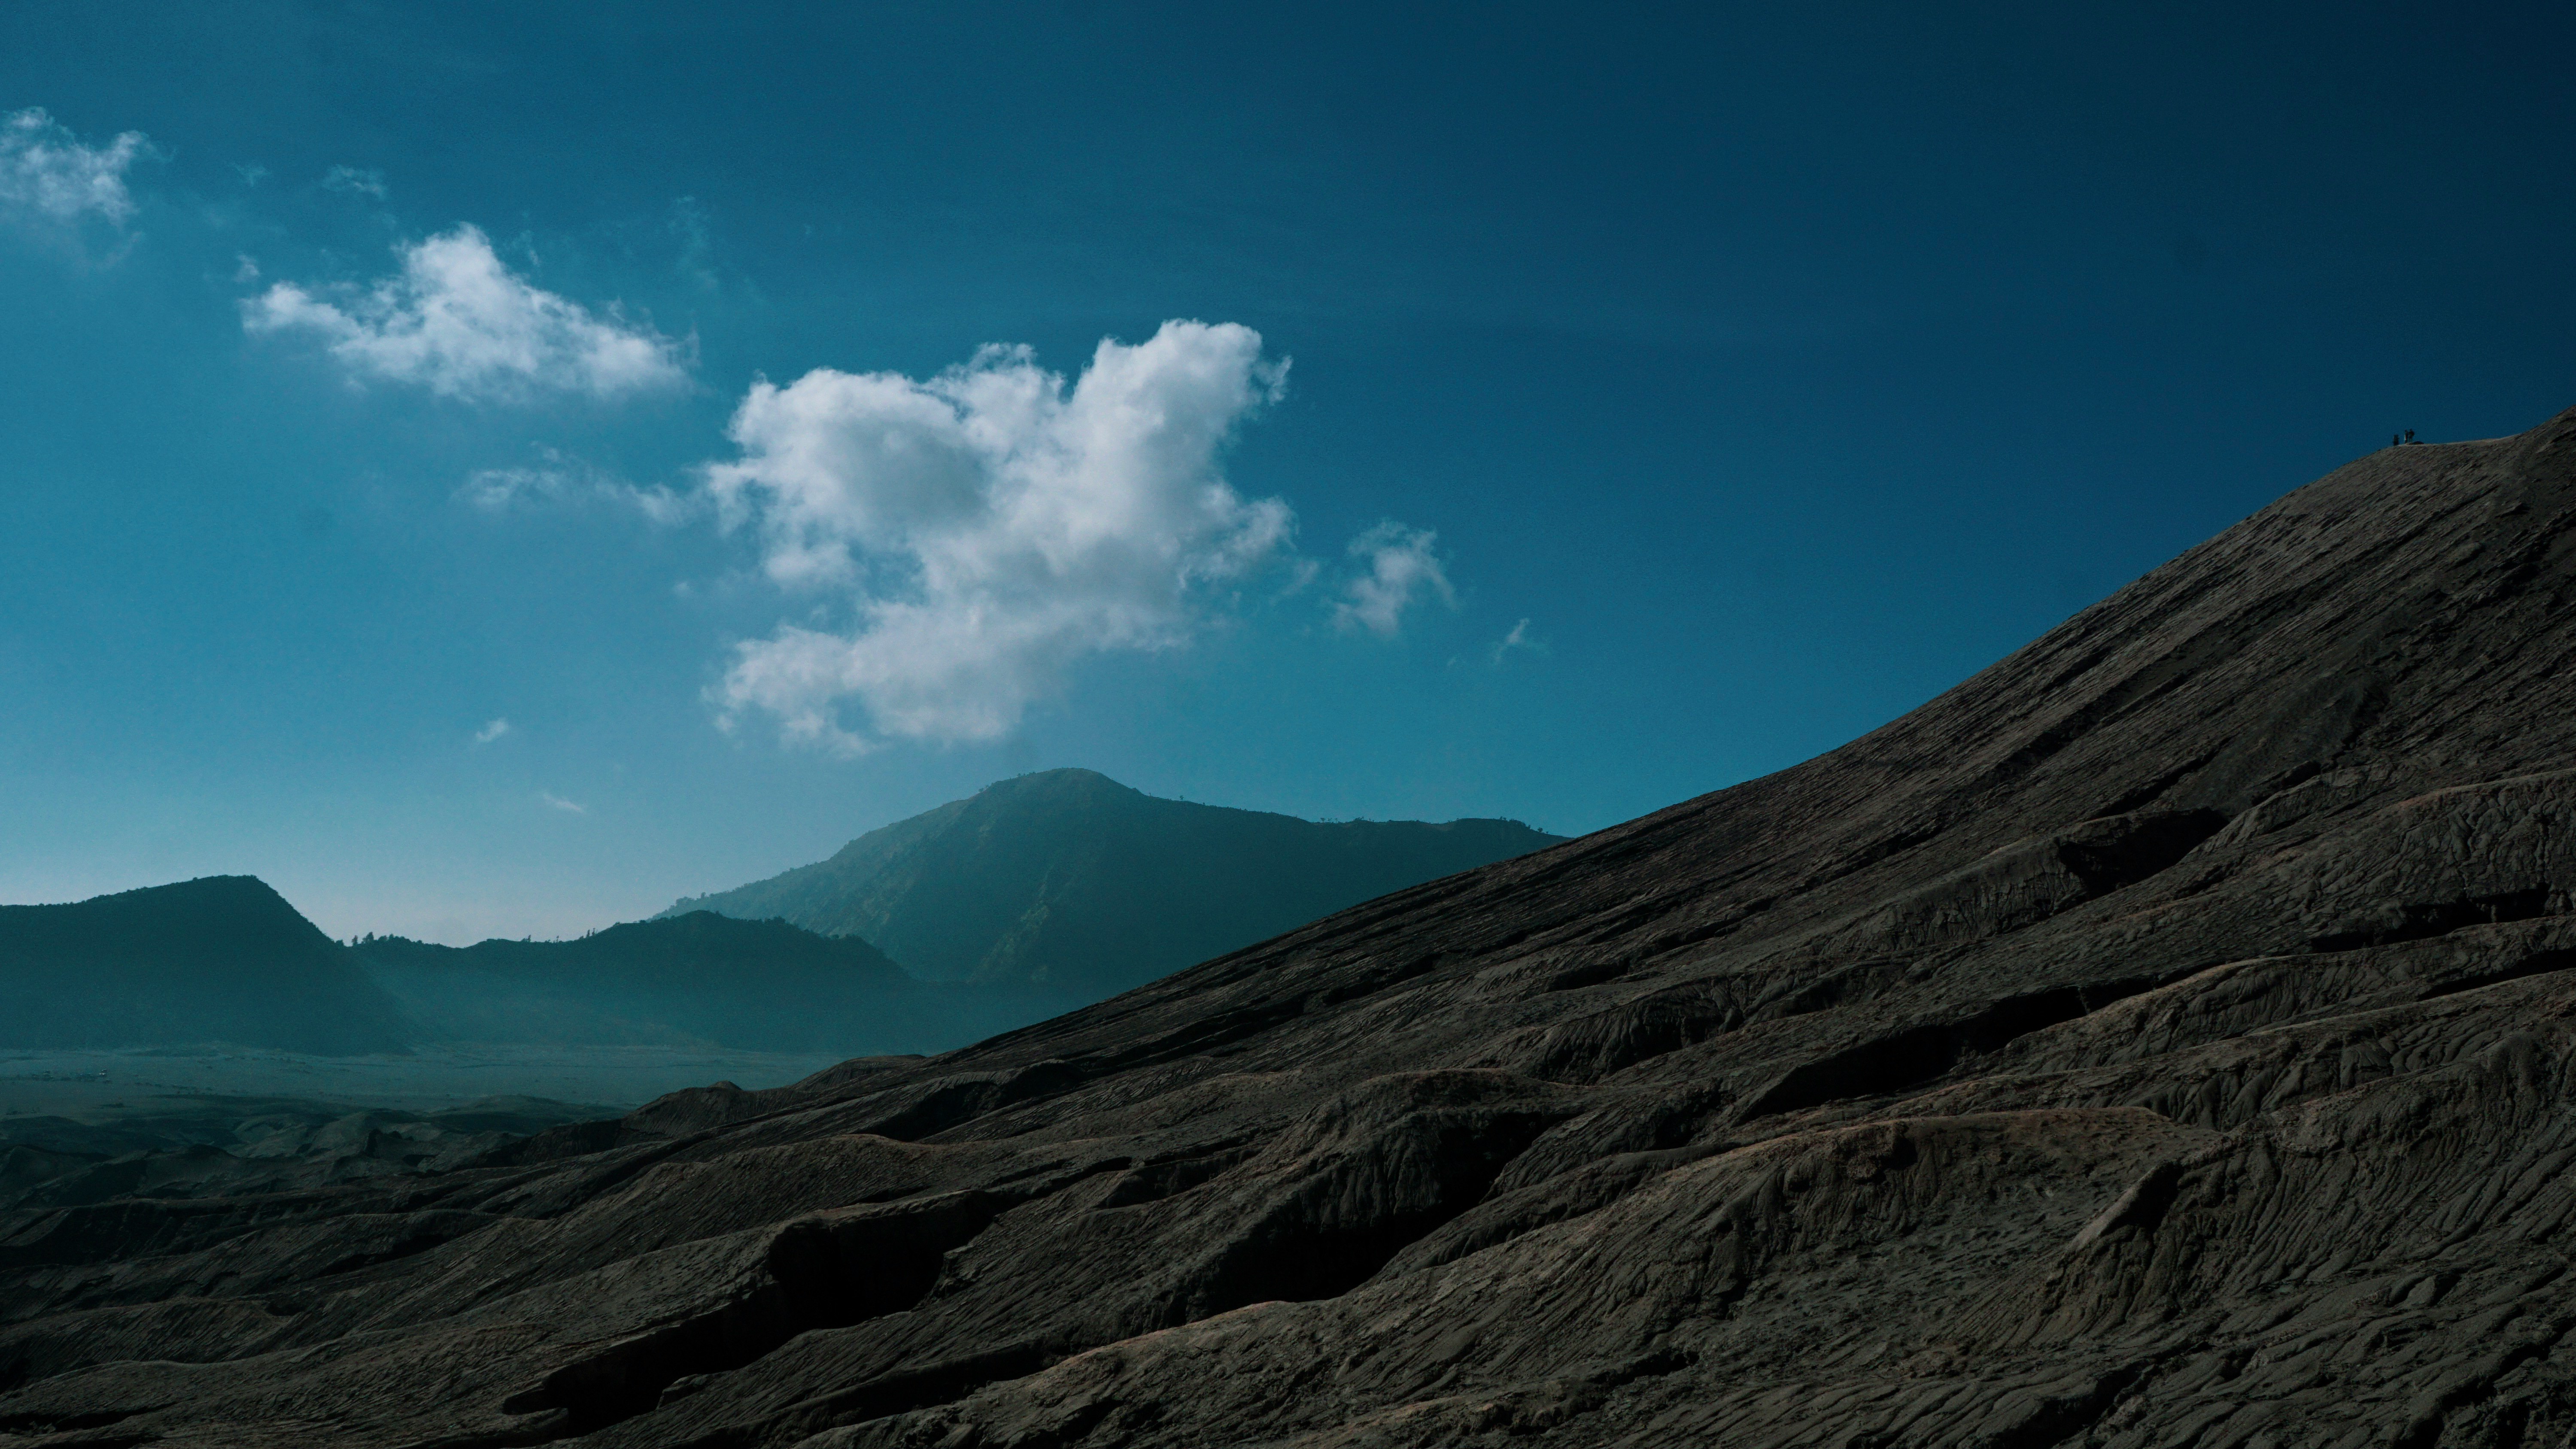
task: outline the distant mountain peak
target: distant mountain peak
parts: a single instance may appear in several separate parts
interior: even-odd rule
[[[220,1041],[332,1053],[402,1050],[410,1028],[397,1006],[358,970],[338,945],[263,881],[250,875],[204,877],[61,904],[0,907],[0,987],[15,1009],[0,1026],[0,1045],[117,1046]]]
[[[924,1007],[920,985],[863,939],[820,936],[779,919],[747,920],[698,911],[611,926],[574,940],[547,942],[495,939],[459,949],[386,936],[360,942],[352,954],[438,1040],[594,1045],[667,1045],[701,1043],[765,1050],[837,1051],[948,1040],[955,1030]]]
[[[225,874],[196,877],[186,880],[104,894],[64,904],[86,907],[109,908],[116,904],[155,900],[168,901],[226,901],[255,902],[293,911],[292,904],[258,876]]]
[[[976,793],[982,794],[1018,788],[1033,788],[1061,784],[1100,785],[1133,794],[1144,793],[1098,771],[1083,767],[1059,767],[1045,770],[1026,772],[996,780]]]
[[[1553,844],[1559,839],[1508,820],[1324,822],[1150,795],[1093,770],[1072,766],[997,780],[970,796],[860,836],[826,860],[730,891],[681,900],[666,915],[701,909],[748,918],[775,916],[825,934],[861,936],[918,974],[1090,999],[1113,993],[1371,898]]]

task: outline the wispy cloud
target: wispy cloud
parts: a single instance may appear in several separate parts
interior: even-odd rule
[[[512,733],[512,726],[506,718],[496,717],[474,733],[474,741],[478,744],[488,744]]]
[[[1499,667],[1513,651],[1528,651],[1543,655],[1549,652],[1546,642],[1531,637],[1529,633],[1530,620],[1522,617],[1505,636],[1494,644],[1490,651],[1490,662]]]
[[[604,318],[561,296],[539,289],[509,269],[477,227],[465,225],[400,249],[401,271],[368,287],[311,290],[283,281],[243,303],[244,325],[252,334],[302,332],[319,336],[353,378],[370,378],[421,385],[441,395],[471,399],[515,399],[546,391],[580,393],[604,399],[684,384],[683,346],[610,308]]]
[[[476,470],[457,491],[457,498],[480,510],[497,514],[525,508],[593,501],[633,508],[657,524],[674,524],[702,510],[700,500],[661,486],[641,488],[579,458],[549,447],[538,447],[536,465]]]
[[[541,791],[538,796],[542,804],[555,810],[578,815],[586,814],[586,808],[582,805],[549,792]]]
[[[325,189],[345,194],[360,195],[381,200],[390,192],[381,170],[359,168],[346,165],[334,165],[324,176],[321,183]]]
[[[1334,607],[1335,625],[1346,630],[1364,629],[1385,638],[1399,633],[1404,615],[1419,596],[1430,595],[1453,607],[1457,599],[1436,548],[1437,533],[1386,520],[1353,539],[1347,554],[1361,564],[1361,572],[1345,584]]]
[[[144,134],[128,130],[101,146],[86,145],[42,109],[30,108],[0,118],[0,207],[68,224],[90,215],[119,226],[130,219],[135,209],[125,176],[135,162],[156,155]]]
[[[1171,321],[1137,346],[1104,340],[1075,382],[1039,368],[1028,348],[994,347],[929,380],[818,369],[786,387],[756,384],[730,424],[740,460],[710,467],[706,480],[726,524],[756,532],[766,574],[780,586],[837,600],[853,622],[842,629],[783,624],[768,638],[744,642],[714,695],[727,725],[745,709],[775,715],[788,737],[855,752],[886,736],[931,741],[984,740],[1005,734],[1078,658],[1110,651],[1179,647],[1228,601],[1227,587],[1286,550],[1294,519],[1282,500],[1241,498],[1219,473],[1218,457],[1237,424],[1280,394],[1287,364],[1265,360],[1259,335],[1240,325]],[[839,712],[853,702],[867,722],[852,729]]]
[[[679,243],[677,269],[703,289],[714,290],[718,285],[718,279],[710,260],[712,250],[708,212],[693,196],[681,196],[673,203],[668,223],[669,230]]]

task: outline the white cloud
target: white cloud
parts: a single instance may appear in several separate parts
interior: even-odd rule
[[[1171,321],[1138,346],[1104,340],[1077,381],[1040,369],[1027,349],[994,347],[932,379],[814,370],[787,387],[755,384],[729,427],[741,459],[709,467],[706,480],[727,525],[755,530],[770,579],[847,607],[846,630],[783,624],[768,638],[744,642],[714,695],[728,724],[744,709],[775,714],[788,736],[855,752],[886,736],[938,741],[990,739],[1005,734],[1078,658],[1112,650],[1160,650],[1184,644],[1226,600],[1228,587],[1286,549],[1294,518],[1280,499],[1242,499],[1220,475],[1217,458],[1237,423],[1280,394],[1286,364],[1265,362],[1258,334],[1240,325]],[[842,723],[845,702],[865,712],[867,734]]]
[[[541,791],[538,796],[542,804],[559,811],[575,814],[586,814],[586,807],[548,792]]]
[[[0,206],[28,210],[58,222],[76,222],[88,214],[121,226],[136,209],[125,183],[126,172],[138,160],[155,155],[145,135],[125,131],[103,146],[86,146],[42,109],[30,108],[0,118]]]
[[[539,447],[537,466],[476,470],[457,491],[457,498],[479,509],[497,514],[520,508],[594,500],[632,507],[656,524],[675,524],[699,510],[696,501],[663,487],[638,487],[580,459],[548,447]]]
[[[560,499],[576,489],[573,479],[565,469],[552,467],[521,467],[476,470],[458,490],[457,498],[487,512],[501,513],[523,504]]]
[[[1346,630],[1363,628],[1384,638],[1398,633],[1404,615],[1419,594],[1429,592],[1454,608],[1457,598],[1435,549],[1436,533],[1385,520],[1352,540],[1348,555],[1363,562],[1363,572],[1348,581],[1334,607],[1335,625]]]
[[[346,194],[362,195],[377,199],[386,198],[389,190],[383,174],[380,170],[358,168],[346,165],[335,165],[325,175],[321,183],[325,189]]]
[[[473,738],[477,744],[488,744],[512,732],[512,726],[505,717],[496,717],[474,733]]]
[[[681,345],[610,310],[605,319],[561,296],[538,289],[507,268],[478,227],[462,225],[401,250],[402,271],[367,288],[331,288],[323,295],[283,281],[243,303],[245,328],[254,333],[305,331],[326,339],[331,354],[357,376],[420,384],[442,395],[463,398],[514,398],[545,389],[607,397],[678,385],[685,381]]]
[[[720,281],[709,262],[712,251],[708,211],[693,197],[683,195],[673,203],[668,225],[671,233],[679,239],[678,270],[704,289],[715,290]]]
[[[1517,650],[1523,650],[1545,655],[1549,652],[1547,643],[1529,636],[1530,619],[1522,617],[1505,636],[1494,644],[1490,651],[1490,661],[1499,667],[1508,655]]]

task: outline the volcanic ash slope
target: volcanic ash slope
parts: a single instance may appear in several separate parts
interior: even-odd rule
[[[935,1059],[855,1061],[791,1089],[680,1093],[614,1124],[543,1135],[468,1168],[257,1201],[121,1202],[22,1215],[1,1225],[0,1425],[59,1444],[950,1446],[2558,1444],[2576,1422],[2576,1173],[2576,412],[2517,439],[2380,452],[2284,499],[1908,717],[1817,761],[1550,850],[1384,898],[1062,1019]]]

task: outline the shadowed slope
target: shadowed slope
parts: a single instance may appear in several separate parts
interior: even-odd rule
[[[777,920],[744,921],[698,911],[677,917],[617,925],[570,942],[491,940],[460,949],[383,936],[358,942],[352,953],[435,1040],[591,1044],[712,1042],[734,1047],[785,1052],[898,1050],[967,1039],[948,1019],[956,1014],[865,940],[823,937]]]
[[[217,1041],[330,1054],[401,1050],[408,1030],[397,1006],[349,962],[342,949],[261,881],[250,877],[209,877],[66,904],[0,908],[0,1047],[117,1047]]]
[[[1064,769],[1018,777],[856,839],[831,859],[727,892],[681,901],[672,911],[699,909],[746,917],[775,916],[823,933],[861,935],[927,978],[1037,989],[1088,1002],[1391,891],[1541,848],[1558,840],[1509,820],[1323,823],[1147,796],[1089,770]]]
[[[2576,412],[2517,439],[2380,452],[2282,500],[1909,716],[1821,759],[1541,853],[1404,891],[1045,1024],[928,1061],[859,1060],[774,1092],[683,1092],[614,1122],[542,1135],[476,1168],[286,1201],[104,1204],[0,1222],[0,1365],[18,1365],[0,1423],[173,1442],[532,1443],[651,1446],[1182,1446],[2558,1444],[2576,1424],[2576,913]]]

